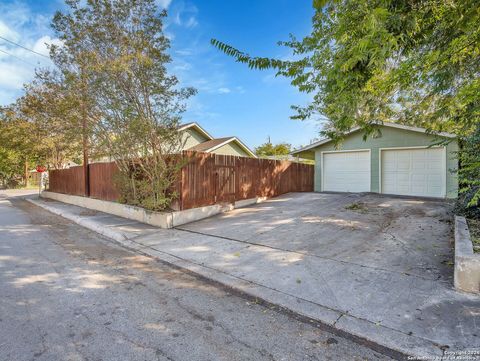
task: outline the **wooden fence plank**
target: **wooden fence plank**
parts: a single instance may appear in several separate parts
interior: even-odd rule
[[[105,200],[111,201],[115,201],[119,199],[119,194],[115,186],[115,175],[118,171],[118,166],[113,162],[108,163],[94,163],[89,165],[90,189],[90,197]]]

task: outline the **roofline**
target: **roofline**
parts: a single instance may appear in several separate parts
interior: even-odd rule
[[[378,125],[382,125],[388,127],[406,130],[423,133],[427,133],[427,129],[423,128],[404,125],[388,122],[379,122]],[[312,149],[331,141],[333,140],[329,138],[325,138],[313,143],[309,145],[294,151],[289,154],[293,155],[298,154],[298,153]],[[430,134],[448,138],[456,138],[457,136],[451,133],[443,132],[436,133],[428,133]],[[359,126],[353,128],[348,132],[344,135],[348,135],[362,128],[358,127]]]
[[[211,140],[215,139],[203,128],[197,123],[195,122],[191,122],[179,127],[178,130],[179,131],[183,131],[190,128],[195,127],[198,131]]]
[[[241,140],[234,136],[227,139],[223,142],[208,149],[203,152],[212,152],[212,151],[221,147],[233,141],[234,141],[238,142],[243,149],[253,157],[256,158],[258,157],[247,147]]]

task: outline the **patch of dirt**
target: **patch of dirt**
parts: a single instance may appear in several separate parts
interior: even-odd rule
[[[467,221],[473,246],[474,252],[479,253],[480,253],[480,219],[467,219]]]

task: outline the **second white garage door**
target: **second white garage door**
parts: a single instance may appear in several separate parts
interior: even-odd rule
[[[423,148],[419,149],[407,149],[381,150],[381,192],[387,194],[393,194],[432,197],[445,197],[446,187],[446,165],[445,152],[444,148]]]
[[[368,151],[356,151],[334,152],[329,152],[323,153],[323,164],[322,168],[323,178],[323,182],[322,191],[354,192],[366,192],[370,191],[370,152]]]

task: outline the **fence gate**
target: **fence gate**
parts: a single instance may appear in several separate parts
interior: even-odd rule
[[[225,202],[226,203],[234,203],[235,201],[236,190],[235,173],[235,158],[231,156],[216,157],[215,158],[215,203]]]

